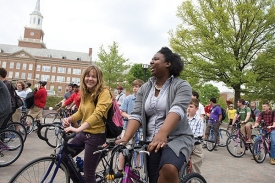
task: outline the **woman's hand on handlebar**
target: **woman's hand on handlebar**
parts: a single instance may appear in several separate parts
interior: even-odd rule
[[[66,128],[70,126],[71,124],[70,119],[68,118],[63,118],[62,121],[62,125]]]

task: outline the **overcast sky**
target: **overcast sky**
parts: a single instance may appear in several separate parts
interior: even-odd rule
[[[113,41],[118,42],[120,54],[124,54],[124,58],[128,58],[131,63],[144,63],[149,64],[150,60],[157,51],[163,46],[169,46],[169,36],[168,31],[176,28],[182,21],[176,15],[177,8],[182,2],[182,0],[88,0],[40,0],[40,11],[43,16],[43,21],[42,28],[45,34],[44,41],[48,49],[64,50],[82,52],[88,52],[89,48],[93,48],[93,60],[97,60],[97,54],[102,44],[107,50],[107,45],[111,45]],[[29,15],[35,8],[37,0],[0,0],[0,15],[1,19],[0,40],[1,44],[17,45],[19,36],[23,37],[24,31],[24,26],[29,25]],[[215,85],[220,87],[223,85]]]

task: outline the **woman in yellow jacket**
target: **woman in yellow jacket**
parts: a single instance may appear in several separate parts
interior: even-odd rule
[[[106,140],[105,129],[105,125],[102,119],[104,115],[107,119],[107,113],[112,103],[112,97],[108,89],[104,85],[103,75],[101,70],[96,66],[94,65],[90,66],[83,72],[80,85],[81,95],[81,101],[80,106],[77,112],[73,115],[63,120],[63,124],[66,132],[73,132],[77,133],[76,137],[69,143],[77,146],[81,146],[85,148],[84,159],[84,175],[86,183],[92,183],[96,182],[95,173],[100,154],[93,154],[94,151],[96,151],[98,146],[103,144]],[[98,95],[98,101],[95,107],[94,100]],[[75,156],[83,150],[75,149],[76,151]],[[77,122],[78,120],[82,120],[79,126]],[[71,179],[75,181],[73,176]]]
[[[227,109],[229,124],[229,131],[231,131],[232,127],[232,122],[234,117],[236,113],[236,109],[234,109],[234,105],[232,104],[230,104],[228,110]]]

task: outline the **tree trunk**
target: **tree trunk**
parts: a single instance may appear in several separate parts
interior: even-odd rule
[[[237,107],[237,102],[241,97],[240,98],[241,90],[241,85],[235,85],[233,88],[235,92],[234,99],[234,105],[236,109]]]

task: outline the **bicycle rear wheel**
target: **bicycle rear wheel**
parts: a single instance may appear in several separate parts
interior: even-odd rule
[[[8,166],[9,165],[16,161],[20,156],[22,152],[24,147],[24,143],[21,135],[16,131],[8,129],[4,130],[3,129],[0,133],[0,167]]]
[[[41,182],[50,182],[57,164],[57,158],[53,157],[43,157],[35,160],[34,160],[26,165],[22,168],[11,178],[10,183],[25,182],[23,183]],[[53,182],[60,183],[68,183],[70,182],[69,177],[67,166],[62,163],[61,163],[59,168],[54,178]],[[46,176],[47,172],[49,174]],[[53,165],[52,166],[52,167],[49,166]],[[43,180],[44,177],[44,181]]]
[[[55,126],[61,126],[62,124],[58,122],[54,122],[53,125],[54,126],[48,127],[46,128],[45,133],[45,138],[46,138],[49,140],[45,142],[50,146],[50,147],[55,148],[58,146],[59,139],[63,137],[58,136],[60,135],[55,133],[56,132],[55,130]]]
[[[35,126],[34,122],[34,118],[31,116],[29,115],[25,115],[20,118],[20,122],[24,125],[27,131],[27,134],[30,134],[34,129],[34,124]]]
[[[180,180],[180,183],[194,183],[192,182],[201,183],[206,183],[206,181],[203,176],[197,173],[193,172],[194,173],[187,174],[187,175],[183,177],[184,178]]]
[[[21,136],[23,140],[23,142],[25,142],[27,135],[27,131],[24,125],[18,122],[12,122],[7,124],[7,129],[14,130],[18,132],[19,132],[19,133]]]
[[[226,144],[227,149],[230,154],[234,157],[238,157],[238,158],[242,157],[245,153],[246,145],[243,139],[238,137],[237,135],[232,135],[228,137]]]
[[[219,129],[220,141],[220,143],[218,145],[221,147],[225,147],[226,146],[226,142],[229,136],[230,136],[228,131],[223,129]]]
[[[50,113],[46,115],[44,119],[44,124],[49,123],[56,123],[57,122],[61,123],[61,119],[58,114],[59,113]]]
[[[253,154],[252,152],[255,161],[258,163],[261,163],[265,160],[267,152],[267,147],[266,149],[265,143],[263,143],[261,139],[260,139],[256,141],[253,146]]]

